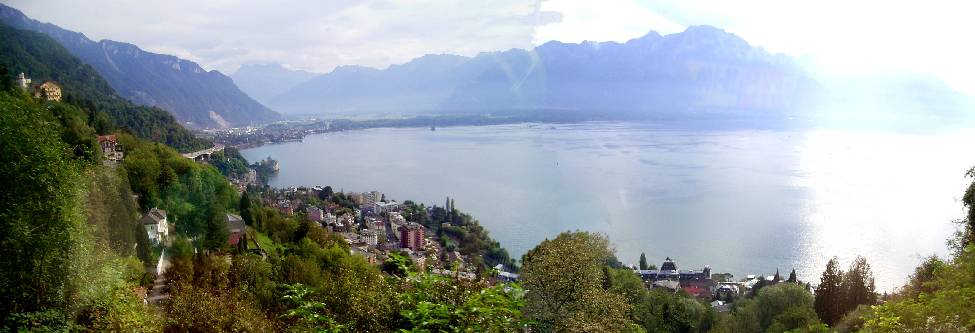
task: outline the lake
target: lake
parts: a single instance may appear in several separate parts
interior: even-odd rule
[[[635,264],[641,251],[657,266],[666,257],[674,258],[681,269],[698,269],[709,264],[714,272],[732,272],[738,279],[745,274],[773,274],[778,268],[784,276],[794,267],[802,280],[817,282],[828,258],[838,256],[844,269],[856,255],[864,255],[873,268],[879,290],[889,290],[902,284],[924,256],[947,253],[946,239],[957,229],[953,221],[965,215],[960,199],[967,184],[964,174],[975,162],[969,148],[975,137],[970,130],[912,134],[878,131],[826,130],[753,130],[693,129],[644,123],[585,123],[577,124],[524,124],[437,128],[383,128],[312,135],[299,142],[270,145],[242,151],[250,162],[269,156],[279,161],[282,170],[270,183],[276,187],[330,185],[336,190],[355,192],[380,190],[390,199],[442,205],[448,195],[455,200],[457,208],[475,216],[516,259],[538,243],[570,229],[607,233],[621,262]]]

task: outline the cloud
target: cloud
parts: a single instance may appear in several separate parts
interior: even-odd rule
[[[542,11],[558,13],[562,16],[560,21],[545,25],[541,25],[536,28],[533,38],[534,44],[539,45],[552,40],[577,43],[584,41],[612,41],[623,42],[630,39],[642,36],[652,30],[662,33],[674,33],[682,31],[687,26],[677,22],[670,18],[659,14],[651,7],[629,0],[609,0],[597,1],[575,0],[553,0],[543,2],[541,6]]]
[[[91,38],[130,42],[150,51],[175,55],[198,62],[206,68],[232,72],[242,64],[278,62],[294,68],[324,73],[339,65],[352,64],[379,67],[404,62],[427,53],[446,53],[468,55],[503,49],[531,47],[534,28],[560,19],[558,13],[541,11],[537,1],[303,1],[291,0],[211,1],[177,0],[166,1],[72,0],[5,0],[8,4],[23,11],[32,18],[53,23],[68,29],[83,32]]]
[[[420,1],[184,0],[156,1],[91,0],[1,0],[39,20],[48,21],[93,37],[130,42],[151,51],[172,54],[198,62],[207,68],[231,72],[242,64],[276,62],[295,68],[324,73],[339,65],[355,64],[380,68],[431,53],[474,55],[479,52],[531,47],[553,39],[566,42],[597,41],[623,41],[644,35],[652,29],[665,34],[679,32],[689,25],[709,24],[737,34],[756,46],[799,57],[829,73],[854,73],[896,71],[935,74],[962,91],[975,93],[975,44],[969,42],[975,23],[969,16],[975,11],[975,2],[934,0],[920,2],[823,0],[819,1],[709,0],[526,0],[478,1],[474,0]]]

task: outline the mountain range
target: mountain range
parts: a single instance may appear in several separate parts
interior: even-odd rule
[[[406,63],[379,69],[357,66],[342,66],[297,85],[265,102],[272,108],[286,114],[503,114],[533,112],[579,113],[597,118],[785,118],[817,116],[830,112],[844,113],[847,106],[880,110],[878,114],[913,117],[918,115],[943,119],[966,115],[972,98],[956,92],[936,78],[921,75],[827,78],[812,73],[795,59],[787,55],[773,54],[751,45],[739,36],[711,26],[692,26],[679,33],[664,35],[652,31],[641,37],[624,42],[546,43],[529,50],[519,49],[481,53],[472,57],[442,54],[422,56]]]
[[[92,127],[101,134],[111,133],[120,129],[144,139],[167,144],[182,151],[192,151],[210,147],[212,142],[198,138],[179,124],[173,116],[165,111],[156,107],[134,105],[117,94],[115,90],[89,65],[84,63],[51,37],[42,33],[14,28],[0,22],[0,69],[9,77],[3,78],[8,80],[18,73],[27,73],[35,84],[51,80],[56,81],[62,89],[64,102],[82,106],[88,114]]]
[[[681,32],[663,35],[653,31],[625,42],[598,42],[566,43],[551,41],[533,48],[481,53],[473,56],[430,54],[382,69],[359,66],[341,66],[321,75],[272,64],[244,65],[229,78],[217,71],[206,71],[192,61],[143,51],[134,45],[106,40],[95,42],[81,34],[30,19],[15,9],[0,4],[0,21],[17,28],[42,32],[54,38],[76,56],[93,67],[124,98],[143,105],[162,107],[189,127],[206,128],[259,124],[282,118],[268,107],[288,115],[484,115],[513,114],[582,115],[586,119],[612,118],[621,119],[686,119],[723,118],[789,119],[832,112],[841,116],[867,109],[879,115],[920,115],[944,120],[966,115],[973,98],[957,93],[938,79],[917,74],[875,78],[851,77],[836,79],[815,75],[791,56],[769,53],[734,34],[709,26],[692,26]]]
[[[271,63],[269,64],[249,64],[241,66],[237,71],[230,75],[234,82],[240,89],[259,102],[266,104],[274,98],[286,92],[297,85],[307,81],[319,74],[298,70],[288,69],[277,63]]]
[[[16,9],[0,4],[0,21],[15,28],[41,32],[53,38],[75,56],[93,67],[122,97],[142,105],[159,107],[168,111],[180,122],[190,127],[205,128],[236,126],[262,123],[279,119],[280,115],[251,98],[239,89],[230,78],[215,70],[207,71],[194,62],[173,56],[147,52],[134,45],[110,40],[93,41],[81,33],[67,30],[49,23],[44,23],[31,19]]]
[[[664,36],[654,32],[626,42],[585,42],[577,44],[549,42],[530,50],[517,49],[479,54],[473,57],[450,55],[426,55],[400,65],[394,65],[382,70],[356,66],[343,66],[298,85],[268,102],[270,106],[285,113],[440,112],[480,113],[531,109],[599,112],[605,114],[661,115],[667,113],[683,113],[701,110],[731,110],[744,109],[764,111],[793,109],[811,99],[819,89],[817,82],[808,76],[790,57],[772,54],[752,46],[736,35],[708,26],[696,26],[679,33]]]

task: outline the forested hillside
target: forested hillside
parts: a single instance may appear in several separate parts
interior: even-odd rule
[[[95,130],[99,133],[107,133],[116,128],[127,130],[144,139],[164,143],[183,151],[190,151],[208,147],[210,143],[196,138],[165,111],[155,107],[136,106],[117,95],[108,83],[90,66],[83,63],[68,52],[65,48],[49,37],[40,33],[16,29],[0,23],[0,64],[6,68],[4,80],[11,80],[16,75],[23,72],[37,84],[51,79],[63,87],[65,101],[81,106],[89,113]]]
[[[115,181],[104,184],[114,192],[100,199],[90,198],[101,203],[89,205],[86,196],[99,190],[92,191],[91,177],[101,174],[98,149],[87,144],[91,139],[77,139],[95,134],[81,118],[81,109],[70,106],[61,106],[59,112],[51,112],[52,104],[41,104],[25,93],[9,90],[0,92],[0,147],[4,153],[0,155],[4,167],[0,169],[0,198],[4,206],[0,213],[0,250],[0,327],[7,329],[32,329],[75,330],[84,327],[96,330],[151,330],[157,318],[144,309],[133,290],[142,280],[144,269],[134,250],[137,227],[133,222],[137,212],[115,204],[119,200],[132,200],[120,196]],[[112,222],[111,213],[94,213],[97,207],[121,210],[122,226]]]
[[[157,107],[167,110],[180,121],[195,127],[223,127],[229,125],[248,125],[280,119],[278,114],[250,98],[238,88],[230,78],[215,70],[207,71],[194,62],[169,55],[147,52],[132,44],[108,40],[92,41],[81,33],[63,29],[53,24],[39,22],[29,18],[16,9],[0,4],[0,21],[16,28],[39,32],[49,36],[84,63],[92,66],[119,95],[139,105]]]

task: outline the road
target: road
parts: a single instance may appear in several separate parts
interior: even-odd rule
[[[161,254],[155,270],[156,276],[153,286],[148,295],[148,302],[152,304],[160,304],[163,300],[168,299],[170,295],[166,289],[167,280],[165,276],[165,271],[170,267],[170,263],[166,257],[165,248]]]

